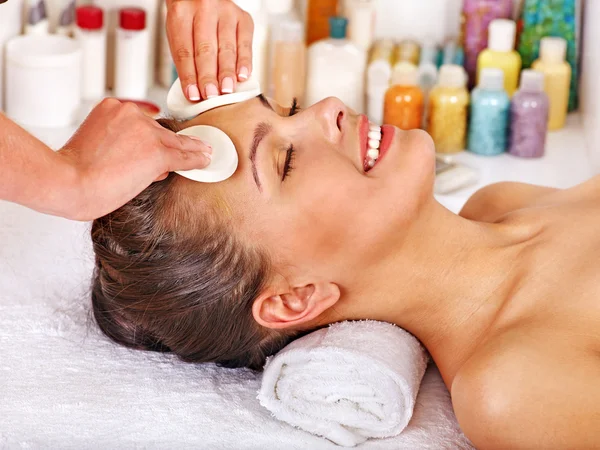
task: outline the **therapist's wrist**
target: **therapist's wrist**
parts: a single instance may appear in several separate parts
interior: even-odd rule
[[[83,200],[85,196],[84,192],[85,188],[84,176],[83,176],[72,158],[70,158],[68,149],[63,149],[55,153],[55,170],[54,184],[52,182],[48,195],[52,198],[48,201],[55,205],[56,211],[51,213],[71,220],[84,221],[90,220],[86,214],[86,210],[89,205],[85,205]]]

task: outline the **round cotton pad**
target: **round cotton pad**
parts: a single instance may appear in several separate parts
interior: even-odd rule
[[[211,162],[207,168],[184,171],[179,171],[175,173],[194,181],[209,183],[224,181],[234,174],[238,165],[238,155],[235,146],[229,136],[216,127],[200,125],[187,128],[177,133],[178,134],[196,136],[211,145],[213,149]]]
[[[252,78],[245,82],[237,83],[236,88],[234,93],[221,95],[198,102],[190,102],[184,95],[182,91],[180,79],[178,78],[174,83],[169,91],[167,98],[167,107],[171,115],[177,119],[188,119],[194,117],[207,111],[218,107],[245,101],[258,96],[261,92],[260,84]]]

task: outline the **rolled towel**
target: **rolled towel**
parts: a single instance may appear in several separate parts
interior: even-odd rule
[[[340,322],[311,333],[291,343],[278,353],[267,360],[258,397],[261,403],[278,419],[309,432],[326,438],[339,445],[351,447],[364,442],[369,438],[383,438],[397,435],[403,431],[411,419],[417,395],[429,358],[427,352],[416,338],[406,331],[392,324],[373,321]]]

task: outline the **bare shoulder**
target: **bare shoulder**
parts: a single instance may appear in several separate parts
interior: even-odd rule
[[[461,211],[460,216],[468,219],[486,222],[495,222],[506,214],[516,210],[532,206],[541,199],[558,191],[558,189],[517,182],[499,182],[484,187],[471,196]]]
[[[539,332],[533,329],[516,329],[492,339],[466,363],[456,376],[451,387],[452,402],[461,428],[478,449],[527,449],[600,448],[600,355],[587,349],[580,348],[567,339],[560,339],[550,330]]]

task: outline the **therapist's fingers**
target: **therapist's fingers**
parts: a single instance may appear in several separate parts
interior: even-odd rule
[[[197,75],[198,85],[200,89],[201,96],[206,99],[220,95],[219,91],[217,77],[217,62],[218,52],[217,34],[218,16],[214,11],[210,11],[207,6],[201,6],[199,11],[196,12],[193,30],[194,36],[194,48],[195,64]],[[204,5],[210,5],[206,1]]]
[[[246,12],[242,12],[238,25],[237,36],[237,68],[236,72],[238,76],[238,81],[246,81],[252,73],[252,44],[254,28],[254,24],[250,15]]]
[[[234,92],[236,82],[237,78],[236,74],[237,44],[236,32],[237,32],[237,16],[233,13],[222,14],[218,23],[218,79],[222,94],[228,94]],[[233,8],[235,7],[232,3],[228,8]]]
[[[168,0],[167,27],[167,33],[171,51],[178,75],[180,79],[183,92],[187,99],[191,101],[200,101],[200,92],[197,81],[194,56],[193,25],[194,10],[192,2],[184,0]]]

